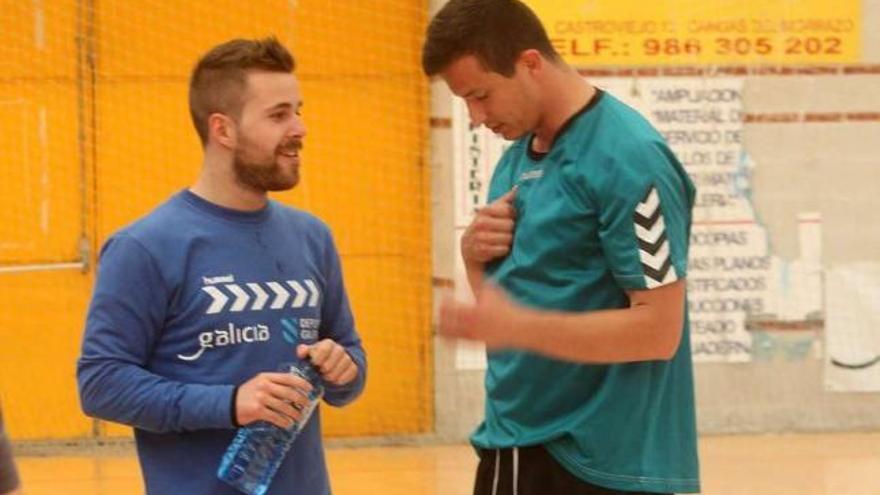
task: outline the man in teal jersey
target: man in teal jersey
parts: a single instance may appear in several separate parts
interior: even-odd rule
[[[536,15],[519,0],[450,0],[435,16],[428,29],[422,60],[427,75],[439,75],[456,95],[466,100],[471,120],[514,142],[498,163],[490,185],[489,205],[479,211],[462,238],[461,249],[476,302],[472,305],[446,300],[441,309],[441,334],[486,342],[488,353],[485,418],[471,438],[480,455],[474,494],[521,494],[698,493],[699,482],[691,356],[685,294],[686,265],[694,187],[659,133],[639,113],[588,83],[558,57]]]

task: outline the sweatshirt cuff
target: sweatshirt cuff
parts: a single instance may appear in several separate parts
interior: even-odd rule
[[[230,423],[236,428],[242,426],[237,422],[236,405],[237,395],[240,388],[236,385],[231,394],[230,405],[229,412],[230,410]]]

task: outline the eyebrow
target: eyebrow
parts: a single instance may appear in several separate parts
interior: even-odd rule
[[[267,114],[277,110],[284,109],[290,109],[294,108],[293,104],[289,102],[281,102],[272,106],[267,109]],[[303,108],[303,102],[299,101],[296,107],[298,109]]]

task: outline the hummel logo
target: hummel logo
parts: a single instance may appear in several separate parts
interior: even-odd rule
[[[225,283],[234,283],[234,276],[230,274],[226,275],[211,277],[203,277],[203,283],[206,285]]]
[[[536,170],[532,170],[521,173],[519,177],[519,181],[522,182],[530,180],[538,179],[542,177],[544,172],[543,169],[538,169]]]

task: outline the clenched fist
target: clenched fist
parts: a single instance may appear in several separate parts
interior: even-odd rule
[[[358,376],[359,369],[343,346],[330,339],[324,339],[312,345],[300,344],[297,348],[297,356],[303,359],[308,357],[312,365],[318,369],[324,382],[339,386],[348,384]]]
[[[513,205],[516,194],[516,187],[493,202],[478,210],[474,219],[467,228],[461,239],[461,250],[464,261],[468,264],[477,263],[484,264],[496,258],[506,256],[510,251],[512,242],[516,216],[516,211]]]

